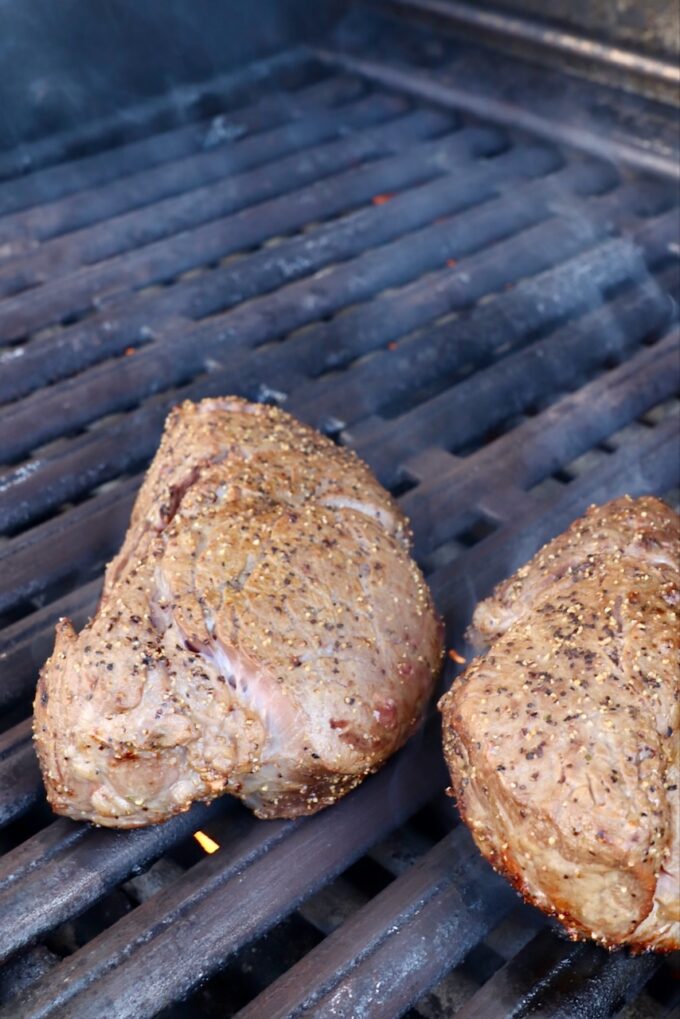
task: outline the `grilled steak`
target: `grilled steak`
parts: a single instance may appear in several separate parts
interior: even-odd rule
[[[680,947],[680,867],[678,607],[680,603],[680,517],[656,498],[620,499],[589,511],[476,608],[472,637],[491,645],[485,656],[477,658],[442,700],[445,752],[452,778],[452,791],[482,853],[534,904],[559,918],[573,938],[589,937],[611,948],[625,943],[639,949],[669,950]]]
[[[442,628],[421,575],[409,555],[407,525],[396,504],[356,456],[275,408],[226,398],[184,405],[170,414],[160,448],[139,494],[124,545],[107,569],[103,594],[94,619],[77,636],[68,620],[59,621],[54,652],[42,670],[35,702],[34,734],[50,803],[56,812],[110,826],[133,827],[161,821],[199,801],[227,791],[242,798],[261,817],[289,817],[316,812],[349,791],[404,743],[417,724],[440,663]]]

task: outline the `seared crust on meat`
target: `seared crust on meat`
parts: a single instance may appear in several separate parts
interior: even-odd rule
[[[403,744],[418,723],[441,662],[442,628],[419,570],[410,558],[407,523],[398,507],[356,456],[274,407],[226,398],[184,404],[169,416],[162,442],[140,491],[122,549],[107,569],[102,598],[94,619],[77,636],[67,619],[58,625],[54,652],[42,670],[35,702],[34,736],[50,803],[56,812],[114,827],[134,827],[163,820],[199,801],[228,791],[242,798],[260,817],[288,817],[312,813],[348,792]]]
[[[473,619],[473,637],[491,642],[490,651],[475,660],[441,701],[445,752],[459,809],[482,852],[531,903],[558,917],[573,938],[591,938],[610,948],[625,944],[636,950],[669,951],[680,947],[679,639],[680,571],[678,561],[680,518],[660,500],[649,497],[619,500],[591,509],[478,606]]]

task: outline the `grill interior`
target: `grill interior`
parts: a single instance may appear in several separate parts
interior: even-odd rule
[[[279,403],[366,458],[412,519],[418,556],[446,622],[449,645],[464,652],[463,634],[475,603],[590,504],[625,493],[656,492],[678,503],[678,192],[654,153],[616,149],[628,165],[602,161],[602,139],[568,149],[562,123],[555,123],[555,142],[536,120],[504,115],[487,97],[454,95],[446,81],[472,57],[460,45],[399,26],[376,47],[289,51],[73,132],[56,135],[2,158],[0,190],[0,669],[0,936],[2,1016],[279,1016],[435,1017],[667,1015],[680,1001],[670,961],[617,954],[566,941],[552,924],[527,906],[484,864],[446,797],[436,711],[406,749],[339,805],[303,822],[258,822],[228,797],[151,829],[121,834],[54,819],[45,805],[30,736],[30,699],[58,617],[66,614],[81,626],[96,604],[102,569],[121,541],[135,493],[171,405],[226,392]],[[199,828],[221,846],[206,856],[190,834]]]

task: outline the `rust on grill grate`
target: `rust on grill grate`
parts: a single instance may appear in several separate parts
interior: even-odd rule
[[[5,717],[0,739],[0,939],[2,1016],[134,1017],[219,1014],[248,1016],[347,1015],[474,1016],[612,1014],[642,991],[661,1013],[673,1001],[650,982],[662,964],[568,943],[491,872],[442,795],[446,780],[436,717],[378,774],[330,810],[298,822],[259,822],[227,797],[152,829],[122,834],[52,818],[44,804],[28,717],[38,667],[50,650],[55,619],[68,614],[80,626],[96,604],[103,565],[115,551],[168,409],[181,399],[229,392],[278,403],[364,455],[413,520],[417,548],[454,648],[446,678],[467,654],[462,635],[476,601],[594,501],[649,491],[672,497],[678,485],[678,207],[675,187],[661,176],[648,177],[501,124],[441,89],[400,88],[400,75],[359,74],[362,65],[300,49],[205,86],[219,112],[167,123],[156,101],[139,110],[127,139],[108,145],[104,126],[90,134],[91,151],[75,159],[72,135],[36,147],[34,170],[21,178],[6,159],[0,189],[0,570],[0,704]]]

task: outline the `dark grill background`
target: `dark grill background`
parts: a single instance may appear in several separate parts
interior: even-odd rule
[[[258,822],[228,798],[157,828],[124,834],[53,819],[45,805],[30,738],[30,698],[58,616],[69,615],[80,626],[94,608],[104,564],[120,543],[143,470],[154,452],[167,409],[182,399],[231,392],[278,403],[364,455],[413,520],[417,552],[457,649],[475,602],[595,500],[652,491],[676,500],[678,480],[678,199],[676,185],[551,145],[544,131],[513,130],[438,93],[436,106],[423,101],[422,70],[430,85],[444,82],[450,54],[443,42],[424,37],[412,80],[399,64],[404,88],[386,88],[372,48],[358,54],[365,66],[299,48],[101,122],[35,143],[26,177],[6,154],[0,191],[0,478],[0,709],[0,918],[2,1015],[100,1017],[269,1015],[415,1016],[659,1016],[671,1013],[679,998],[667,963],[570,944],[484,864],[442,792],[446,784],[436,714],[405,750],[340,805],[302,822]],[[200,827],[220,843],[221,851],[205,858],[190,834]]]

